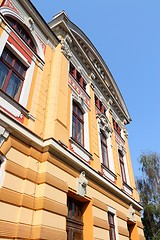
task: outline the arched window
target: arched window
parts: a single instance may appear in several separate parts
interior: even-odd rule
[[[10,17],[7,16],[6,19],[12,27],[19,35],[27,44],[28,45],[30,46],[32,50],[36,52],[36,49],[35,44],[34,44],[32,39],[31,38],[30,34],[25,30],[23,26],[14,19]]]

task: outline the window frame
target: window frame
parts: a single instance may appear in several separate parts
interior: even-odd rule
[[[71,75],[82,88],[86,93],[86,89],[87,83],[82,76],[80,72],[76,69],[74,65],[70,62],[69,67],[69,72]]]
[[[71,197],[68,197],[67,200],[68,213],[67,217],[66,226],[67,236],[67,240],[71,240],[74,239],[74,234],[80,234],[81,240],[83,240],[83,225],[84,227],[83,220],[83,204],[75,199]],[[73,213],[74,210],[76,210],[78,209],[76,216]],[[78,218],[77,215],[77,214],[79,214]]]
[[[77,143],[84,147],[84,113],[77,102],[73,101],[72,105],[72,137]],[[82,118],[79,117],[78,112],[81,112],[82,116]],[[75,127],[74,129],[73,119],[74,117],[75,119]],[[80,129],[80,131],[78,130],[79,122],[81,127],[82,126]],[[80,133],[80,135],[81,141],[78,140],[79,136]],[[74,131],[75,133],[76,134],[73,134]],[[76,109],[76,111],[73,110]],[[74,135],[75,135],[74,137],[73,135]]]
[[[95,94],[94,96],[95,106],[98,108],[101,113],[105,115],[106,111],[106,109],[104,105]]]
[[[12,51],[11,51],[5,46],[1,55],[0,60],[0,61],[3,65],[8,71],[7,75],[6,73],[6,77],[2,82],[2,86],[0,86],[0,89],[8,95],[13,99],[18,102],[21,94],[22,89],[26,74],[27,70],[27,68],[15,55]],[[13,97],[11,94],[7,93],[7,88],[8,88],[11,81],[11,78],[14,76],[19,80],[20,84],[20,85],[17,92],[16,92]],[[19,68],[19,70],[15,69],[15,65],[17,64]],[[23,74],[20,73],[20,72],[22,68]],[[9,62],[10,60],[11,57],[11,62]]]
[[[36,47],[33,41],[31,36],[25,28],[15,19],[9,16],[6,16],[5,18],[9,24],[15,31],[24,42],[35,52],[36,52]]]
[[[109,211],[108,213],[108,217],[109,229],[109,234],[110,240],[116,240],[116,233],[115,218],[115,214]]]
[[[124,156],[120,150],[118,150],[118,154],[120,165],[121,174],[123,183],[126,183],[127,185],[127,178],[126,171],[125,167]]]
[[[113,119],[112,118],[113,122],[113,127],[116,132],[121,136],[121,129],[118,123]]]
[[[109,169],[109,158],[108,151],[107,138],[101,129],[100,134],[101,149],[102,163],[103,165]]]

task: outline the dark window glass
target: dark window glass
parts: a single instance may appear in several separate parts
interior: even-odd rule
[[[84,126],[83,115],[84,115],[82,111],[78,105],[74,102],[73,103],[72,123],[72,137],[79,143],[83,146],[84,144]]]
[[[21,37],[32,49],[32,50],[36,51],[36,48],[29,34],[23,27],[23,26],[14,19],[10,17],[6,17],[7,20],[12,27]]]
[[[72,63],[70,63],[70,67],[69,71],[70,73],[79,84],[85,91],[86,89],[87,84],[81,75],[80,72],[79,73],[75,67],[74,67]]]
[[[95,106],[99,109],[102,114],[105,114],[106,110],[105,107],[101,101],[100,101],[96,95],[95,96]]]
[[[107,145],[107,139],[105,135],[101,132],[100,138],[101,136],[101,147],[102,157],[102,161],[105,166],[109,168],[108,152]]]
[[[114,214],[110,212],[108,212],[108,216],[109,228],[109,232],[110,240],[116,240],[115,229],[114,218]]]
[[[1,89],[14,99],[17,101],[18,101],[22,87],[25,75],[27,69],[11,52],[6,48],[5,48],[2,54],[0,61],[0,89]]]
[[[67,201],[68,210],[67,223],[67,240],[83,240],[83,218],[82,220],[83,214],[83,206],[81,202],[76,201],[76,200],[69,197]]]
[[[126,175],[124,161],[123,156],[121,152],[122,151],[118,151],[119,155],[120,166],[122,178],[122,181],[126,183],[127,182],[126,179]]]
[[[116,132],[120,135],[121,135],[121,129],[117,122],[113,119],[113,127]]]

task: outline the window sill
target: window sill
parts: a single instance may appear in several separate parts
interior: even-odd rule
[[[130,196],[132,196],[133,190],[127,183],[123,182],[123,191],[126,193]]]
[[[89,152],[82,146],[71,137],[69,140],[70,142],[70,150],[73,152],[79,157],[87,162],[89,162],[92,158],[92,154]]]
[[[107,167],[103,164],[101,164],[101,169],[102,173],[106,178],[110,180],[111,180],[114,184],[117,178],[117,176]]]
[[[33,116],[28,113],[30,112],[26,109],[16,101],[0,89],[0,100],[1,104],[0,108],[2,109],[17,120],[21,122],[23,122],[23,118],[25,117],[29,119],[29,118],[33,120],[35,120]]]

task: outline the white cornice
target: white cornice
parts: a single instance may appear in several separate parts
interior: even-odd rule
[[[70,45],[70,49],[76,53],[78,58],[81,58],[81,60],[87,68],[88,65],[88,72],[90,71],[89,75],[90,74],[94,71],[96,77],[95,78],[94,82],[96,82],[97,86],[101,87],[102,90],[106,98],[109,96],[109,98],[112,98],[113,104],[118,111],[119,113],[117,114],[121,114],[122,118],[125,118],[128,124],[131,120],[130,116],[122,96],[115,81],[106,64],[99,53],[88,38],[87,37],[75,24],[70,21],[64,11],[62,11],[54,17],[52,21],[48,24],[54,32],[58,35],[63,33],[63,37],[65,37],[64,34],[68,34],[71,36],[72,40],[72,44]],[[83,48],[82,43],[85,43],[86,47],[88,48],[91,55],[96,59],[98,66],[98,68],[96,65],[93,60],[89,56],[88,52]],[[104,75],[107,75],[107,79],[104,80]],[[56,33],[57,28],[58,26],[59,28],[58,33],[57,31]],[[81,43],[79,42],[79,38],[83,42]],[[107,80],[108,78],[109,80],[109,86],[107,82]]]
[[[141,205],[136,201],[132,198],[126,194],[114,184],[108,181],[89,165],[85,163],[85,162],[78,158],[72,153],[55,140],[52,138],[44,140],[36,135],[25,127],[7,116],[4,113],[0,112],[0,123],[3,127],[4,125],[7,131],[8,129],[15,136],[21,140],[42,151],[43,152],[48,151],[55,155],[56,155],[68,164],[80,171],[84,170],[86,173],[87,178],[89,178],[94,182],[98,182],[98,184],[102,186],[105,190],[107,190],[111,192],[128,204],[132,203],[135,208],[139,211],[143,209]]]

